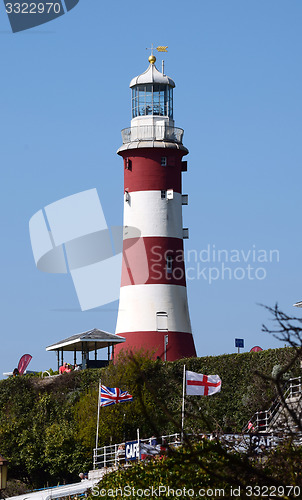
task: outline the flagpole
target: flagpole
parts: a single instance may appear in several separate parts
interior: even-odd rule
[[[98,408],[97,423],[96,440],[96,450],[98,447],[98,442],[99,430],[99,426],[100,408],[101,390],[101,380],[100,378],[99,385],[98,403]]]
[[[138,461],[140,461],[141,454],[140,451],[140,437],[139,428],[137,428],[137,434],[138,450]]]
[[[183,370],[183,385],[182,404],[182,413],[181,432],[181,443],[183,443],[184,422],[185,403],[185,386],[186,372],[185,367],[186,365],[184,363]]]

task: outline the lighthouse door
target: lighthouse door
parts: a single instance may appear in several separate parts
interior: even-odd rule
[[[168,314],[165,312],[158,312],[156,313],[157,327],[157,331],[168,331]]]

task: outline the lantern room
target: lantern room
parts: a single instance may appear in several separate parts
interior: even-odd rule
[[[156,59],[154,55],[149,56],[150,65],[146,71],[140,75],[132,79],[130,83],[130,87],[132,90],[132,121],[134,126],[143,119],[145,124],[146,119],[153,117],[163,119],[172,125],[171,121],[173,120],[173,89],[175,85],[174,81],[164,74],[164,67],[161,72],[156,68],[155,63]]]
[[[137,85],[132,90],[132,118],[139,116],[153,115],[160,116],[168,116],[169,118],[173,118],[173,89],[167,85],[155,85],[147,84],[145,85]]]

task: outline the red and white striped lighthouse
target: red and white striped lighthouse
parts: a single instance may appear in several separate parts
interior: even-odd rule
[[[130,86],[132,90],[132,114],[131,127],[122,131],[123,144],[117,152],[124,160],[124,226],[122,275],[116,333],[126,338],[123,347],[117,347],[116,352],[122,350],[146,350],[156,357],[171,361],[182,358],[196,356],[188,308],[184,260],[183,239],[187,237],[188,230],[182,227],[182,205],[186,205],[188,196],[182,194],[182,172],[187,170],[187,163],[181,159],[189,152],[182,144],[183,130],[174,127],[173,110],[173,90],[175,82],[155,67],[156,57],[152,54],[149,58],[150,65],[144,73],[132,79]],[[140,237],[137,237],[131,228],[138,228]]]

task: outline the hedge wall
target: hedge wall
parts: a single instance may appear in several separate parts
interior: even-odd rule
[[[87,370],[44,379],[31,376],[18,377],[0,381],[0,453],[9,460],[9,477],[24,481],[36,487],[42,487],[60,482],[77,480],[79,472],[90,469],[92,465],[92,451],[95,441],[98,388],[100,376],[104,385],[130,390],[134,397],[133,403],[121,404],[101,409],[101,420],[99,445],[135,438],[136,429],[140,427],[140,435],[148,437],[155,433],[162,434],[177,432],[180,427],[183,363],[189,370],[207,374],[219,374],[222,379],[222,392],[208,398],[186,397],[186,427],[188,432],[220,428],[225,432],[239,432],[256,410],[267,408],[275,395],[274,386],[255,373],[258,372],[268,377],[281,366],[286,366],[295,353],[290,347],[253,353],[232,354],[213,357],[196,358],[171,362],[152,361],[141,353],[131,360],[125,355],[120,357],[116,364],[100,370]],[[291,368],[291,376],[299,376],[300,370],[298,364]]]

